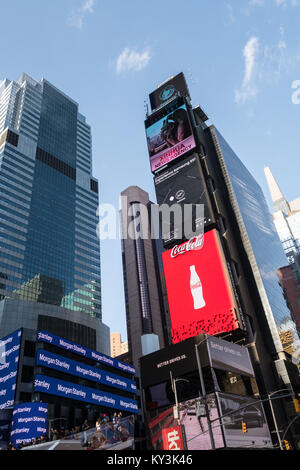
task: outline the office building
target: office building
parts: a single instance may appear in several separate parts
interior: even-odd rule
[[[111,351],[110,353],[111,357],[116,357],[127,353],[128,351],[128,341],[122,342],[120,333],[111,333],[110,336],[110,345]]]
[[[42,328],[109,354],[109,329],[102,322],[101,301],[100,249],[97,234],[98,181],[92,175],[92,152],[91,129],[84,116],[80,114],[78,104],[45,79],[38,81],[23,73],[16,81],[5,79],[0,82],[0,231],[1,239],[0,250],[1,295],[0,308],[0,338],[21,327],[35,330]]]
[[[163,293],[163,286],[161,282],[161,264],[160,255],[162,250],[161,239],[151,239],[150,211],[153,204],[149,199],[148,193],[136,186],[132,186],[121,192],[121,202],[122,252],[127,330],[129,357],[137,369],[139,365],[139,357],[164,347],[169,343],[168,334],[169,328],[167,323],[168,319],[166,315],[166,298]],[[140,215],[144,209],[146,213],[144,218]]]
[[[204,332],[246,346],[249,351],[260,398],[283,388],[296,394],[300,393],[299,373],[297,367],[300,356],[300,343],[298,334],[278,281],[277,270],[285,264],[285,255],[261,188],[245,166],[215,126],[208,123],[209,118],[199,105],[193,108],[185,80],[176,75],[150,94],[151,112],[147,112],[145,124],[151,171],[155,182],[161,177],[165,192],[171,196],[173,201],[185,199],[184,203],[202,203],[204,207],[203,223],[197,226],[193,239],[183,236],[166,240],[163,258],[172,332],[172,341],[179,344]],[[277,423],[281,427],[295,417],[295,409],[291,408],[291,397],[274,402]],[[270,407],[263,403],[271,432],[275,427]],[[295,425],[292,431],[295,448],[300,445],[300,429]],[[157,192],[158,199],[163,191]]]
[[[278,273],[279,281],[282,287],[287,304],[291,312],[292,317],[297,329],[300,335],[300,282],[299,271],[294,269],[295,263],[283,267],[278,269]]]
[[[270,193],[273,205],[273,220],[286,255],[290,263],[295,263],[295,256],[300,253],[300,197],[292,201],[288,202],[285,197],[278,183],[272,173],[270,168],[266,167],[264,170]]]
[[[135,379],[135,371],[134,367],[91,348],[44,330],[32,330],[25,328],[21,328],[0,339],[0,348],[3,361],[0,370],[0,411],[4,413],[9,421],[14,421],[12,413],[16,408],[26,408],[26,404],[37,403],[46,408],[46,419],[39,425],[43,427],[43,433],[49,436],[51,428],[71,432],[76,426],[80,430],[86,419],[90,427],[94,428],[97,419],[104,414],[111,416],[116,412],[122,412],[123,416],[130,415],[136,415],[138,411],[136,396],[137,389]],[[28,421],[24,420],[18,435],[13,437],[20,439],[21,434],[26,442],[30,428],[30,423],[34,418],[30,414]]]

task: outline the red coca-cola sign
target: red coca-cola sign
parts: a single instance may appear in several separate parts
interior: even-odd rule
[[[200,235],[180,245],[178,245],[174,246],[171,250],[171,257],[174,258],[179,255],[187,252],[192,250],[201,249],[203,245],[203,235]]]
[[[232,286],[218,232],[214,229],[207,232],[201,237],[196,237],[163,253],[163,262],[169,306],[172,329],[172,338],[174,344],[204,332],[212,335],[237,329],[239,325],[236,313],[236,305]]]

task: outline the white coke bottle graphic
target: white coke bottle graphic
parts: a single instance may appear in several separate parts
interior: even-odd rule
[[[198,309],[202,308],[206,305],[205,301],[203,297],[203,291],[201,282],[193,264],[191,267],[190,265],[190,272],[191,274],[190,279],[190,283],[191,293],[193,297],[194,303],[194,309]]]

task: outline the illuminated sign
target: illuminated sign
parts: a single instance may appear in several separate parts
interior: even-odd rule
[[[195,148],[196,145],[186,105],[183,100],[176,100],[175,104],[171,107],[168,106],[168,110],[157,118],[151,117],[145,121],[147,143],[150,159],[151,171],[155,173],[159,169],[164,166]]]
[[[126,411],[134,413],[138,412],[137,402],[129,398],[113,394],[100,390],[84,386],[42,375],[36,375],[34,383],[34,391],[76,400]]]
[[[46,435],[47,429],[47,423],[48,405],[40,402],[31,402],[27,403],[23,403],[15,406],[13,412],[13,417],[11,427],[10,441],[17,445],[24,442],[29,443],[33,440],[31,439],[39,438]]]
[[[163,229],[162,236],[165,245],[169,244],[175,239],[183,240],[192,237],[188,230],[193,231],[193,234],[203,232],[205,227],[206,228],[214,223],[214,219],[204,178],[200,164],[199,158],[197,154],[192,155],[184,158],[169,168],[158,173],[154,178],[156,196],[158,205],[167,204],[170,208],[175,204],[181,205],[182,209],[182,220],[175,222],[170,222],[169,227],[162,224]],[[196,205],[203,205],[203,212],[199,215],[185,211],[187,205],[192,205],[193,211],[196,212]],[[184,234],[184,236],[178,236],[178,234]],[[193,223],[193,228],[191,223],[191,219]]]
[[[46,331],[40,330],[38,333],[38,341],[45,342],[66,350],[72,351],[72,352],[84,357],[95,360],[97,362],[116,368],[125,372],[129,374],[135,374],[135,368],[131,365],[120,361],[116,358],[112,358],[106,355],[101,353],[77,344],[71,341],[57,336],[53,334]]]
[[[240,327],[237,318],[233,291],[218,233],[214,229],[204,233],[203,238],[185,243],[166,251],[162,255],[172,328],[172,338],[174,344],[204,332],[213,335],[234,330]]]
[[[18,368],[20,348],[21,336],[22,331],[20,329],[0,340],[0,409],[4,409],[13,406],[14,402]]]
[[[176,96],[176,94],[180,94],[182,96],[190,97],[187,84],[183,73],[182,72],[177,75],[173,77],[153,91],[149,96],[152,111],[156,109],[165,104],[165,102]]]
[[[182,426],[175,426],[162,430],[163,448],[165,450],[184,450],[184,440],[182,430]]]
[[[135,382],[126,378],[105,371],[99,368],[90,366],[86,364],[72,360],[68,358],[57,355],[45,350],[37,350],[37,360],[36,358],[37,365],[44,366],[53,369],[55,369],[68,374],[84,378],[91,381],[103,384],[133,393],[136,393],[136,386]]]

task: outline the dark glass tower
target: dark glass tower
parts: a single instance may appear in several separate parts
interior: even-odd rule
[[[21,326],[30,328],[45,327],[78,341],[94,342],[93,347],[109,352],[109,337],[107,329],[102,323],[101,306],[100,251],[97,233],[98,182],[92,175],[91,128],[78,110],[78,104],[44,79],[37,81],[23,73],[16,82],[5,79],[0,84],[0,271],[2,279],[0,286],[0,337]]]

